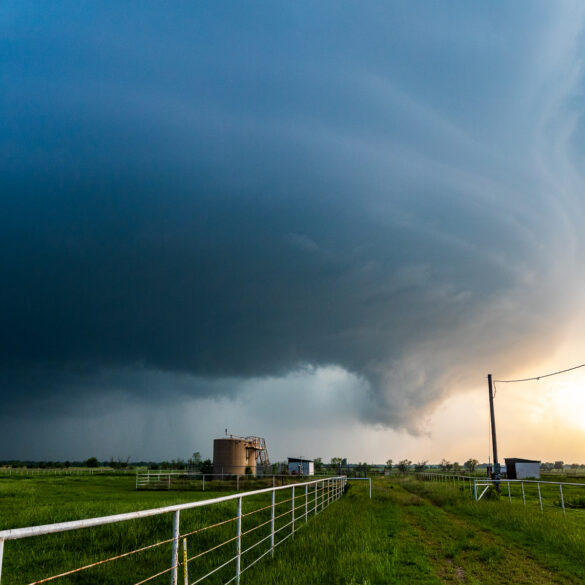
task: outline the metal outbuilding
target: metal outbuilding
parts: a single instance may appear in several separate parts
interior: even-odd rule
[[[314,461],[302,458],[294,458],[288,457],[288,468],[289,474],[293,475],[314,476]]]
[[[505,458],[507,479],[522,479],[533,478],[537,479],[540,478],[540,471],[541,461],[518,458]]]

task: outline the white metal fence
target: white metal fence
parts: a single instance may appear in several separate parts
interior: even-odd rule
[[[459,488],[464,491],[468,490],[476,501],[492,494],[494,490],[499,491],[499,498],[505,498],[510,503],[521,500],[525,507],[538,506],[541,512],[546,508],[559,510],[566,514],[567,510],[585,510],[585,483],[569,482],[556,482],[537,479],[505,479],[495,480],[473,476],[427,472],[417,473],[419,479],[436,481]]]
[[[117,535],[103,535],[91,541],[99,543],[109,551],[109,556],[99,559],[99,551],[86,551],[73,560],[69,558],[69,566],[48,576],[39,576],[32,580],[27,579],[38,567],[27,565],[13,568],[21,573],[26,569],[27,581],[30,585],[52,582],[74,576],[83,580],[74,582],[93,583],[120,582],[121,573],[132,575],[134,585],[168,582],[169,577],[172,585],[178,585],[180,575],[185,585],[196,585],[209,580],[213,575],[214,582],[239,584],[241,574],[268,555],[274,555],[275,548],[294,535],[296,530],[342,496],[347,480],[344,475],[290,485],[275,487],[184,504],[96,518],[0,531],[0,583],[2,579],[3,552],[6,566],[11,546],[4,547],[7,541],[19,541],[26,538],[54,535],[64,538],[66,532],[113,525],[121,525]],[[134,547],[126,551],[123,546],[111,554],[114,541],[119,540],[133,529],[133,522],[151,517],[151,521],[172,518],[164,527],[159,521],[156,530],[148,528],[143,535],[155,541],[139,542],[134,538]],[[51,553],[51,547],[62,552],[70,548],[75,550],[74,539],[82,538],[79,533],[74,533],[72,538],[51,543],[48,547],[44,543],[36,544],[48,557]],[[32,559],[40,558],[32,554],[20,551],[21,556]],[[121,567],[115,563],[134,561],[132,566]],[[8,568],[3,577],[12,579],[18,575],[11,575]],[[71,569],[73,563],[79,565]]]
[[[22,476],[37,476],[42,477],[68,475],[68,476],[89,475],[134,475],[137,471],[133,469],[91,468],[3,468],[0,467],[0,477],[8,476],[9,477],[13,476],[17,477]]]
[[[195,489],[203,491],[207,489],[239,491],[261,487],[274,487],[292,483],[298,483],[307,481],[308,477],[297,475],[240,475],[220,474],[180,471],[166,471],[162,472],[150,470],[144,473],[136,473],[136,490],[143,490]]]
[[[368,483],[369,498],[371,501],[372,497],[372,489],[371,478],[347,478],[348,481],[367,481]]]

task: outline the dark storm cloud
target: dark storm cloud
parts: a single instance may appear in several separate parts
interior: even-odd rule
[[[547,296],[557,292],[548,249],[567,249],[576,218],[566,217],[571,196],[553,198],[524,150],[533,138],[519,105],[526,87],[515,82],[514,71],[533,72],[532,47],[545,25],[539,20],[545,9],[513,12],[505,26],[494,11],[477,14],[458,13],[456,29],[442,10],[421,20],[404,3],[385,8],[347,8],[336,16],[329,9],[299,6],[270,10],[222,5],[202,9],[186,3],[169,12],[153,4],[139,10],[112,4],[108,8],[63,6],[41,15],[34,6],[8,8],[3,17],[3,77],[1,141],[0,300],[3,318],[0,340],[1,392],[12,409],[45,404],[47,395],[79,400],[124,388],[152,400],[165,398],[156,373],[192,376],[196,383],[177,383],[178,390],[198,396],[230,391],[212,380],[280,376],[305,365],[339,365],[368,382],[371,396],[360,412],[366,419],[406,427],[413,412],[442,396],[446,376],[462,355],[475,368],[483,351],[495,355],[543,327],[538,310],[557,320],[560,309],[550,309]],[[501,332],[501,320],[520,326]],[[510,140],[502,140],[502,130],[512,128]],[[536,116],[540,104],[527,103]]]

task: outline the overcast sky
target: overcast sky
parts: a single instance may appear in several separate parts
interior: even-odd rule
[[[210,457],[213,439],[225,433],[265,436],[272,458],[334,456],[366,461],[488,458],[487,372],[501,378],[541,374],[585,361],[584,153],[583,4],[579,2],[316,2],[31,3],[20,0],[0,5],[0,250],[0,458],[59,459],[129,457],[135,460],[185,458],[197,450]],[[561,380],[497,389],[498,426],[503,456],[577,459],[585,436],[585,375],[577,372]]]

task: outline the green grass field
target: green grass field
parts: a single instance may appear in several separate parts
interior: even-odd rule
[[[274,558],[266,557],[242,575],[242,584],[346,584],[350,585],[467,583],[487,585],[505,582],[521,584],[563,584],[584,582],[585,518],[579,510],[563,516],[561,511],[552,507],[541,513],[537,505],[524,507],[519,499],[509,503],[505,497],[474,503],[468,491],[448,485],[413,480],[377,479],[373,487],[373,500],[368,499],[366,482],[351,483],[348,493],[305,525],[304,518],[297,518],[297,533],[277,547]],[[12,478],[0,480],[0,529],[91,517],[175,504],[226,494],[207,492],[136,492],[133,477],[72,477]],[[171,516],[167,516],[6,543],[1,585],[19,585],[171,537]],[[168,544],[113,563],[54,581],[60,584],[136,583],[169,565],[170,548]],[[195,531],[206,525],[225,521],[220,527],[189,537],[189,557],[234,536],[235,501],[209,509],[192,510],[181,514],[181,533]],[[191,583],[215,564],[231,558],[235,551],[233,542],[189,564]],[[244,549],[266,535],[267,509],[243,519]],[[290,521],[290,494],[281,494],[279,527]],[[223,583],[233,575],[233,562],[204,583]],[[265,507],[269,500],[259,497],[245,504],[244,512]],[[304,493],[297,503],[299,517],[304,513]],[[267,542],[257,546],[252,556],[267,549]],[[169,583],[167,573],[151,583]],[[246,553],[241,562],[245,569],[252,553]]]

